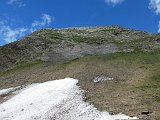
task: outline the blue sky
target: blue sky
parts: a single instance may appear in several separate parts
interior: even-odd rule
[[[31,33],[36,30],[43,28],[61,28],[72,27],[93,26],[100,26],[117,25],[135,29],[142,30],[155,33],[160,32],[160,27],[159,23],[160,17],[160,0],[1,0],[0,9],[0,46],[14,41],[26,35]]]

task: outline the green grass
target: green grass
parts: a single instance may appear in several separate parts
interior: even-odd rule
[[[63,67],[61,66],[67,66],[69,64],[77,62],[81,62],[96,61],[108,62],[112,61],[113,63],[117,61],[121,61],[121,62],[123,61],[125,63],[131,63],[136,66],[138,66],[142,68],[146,68],[150,67],[155,68],[159,70],[160,68],[160,54],[159,50],[158,52],[150,53],[152,52],[142,52],[141,50],[137,49],[133,52],[128,52],[130,53],[122,52],[107,54],[91,55],[80,58],[75,59],[70,61],[68,61],[63,64],[59,65],[59,66]],[[160,76],[156,76],[151,79],[157,79],[154,81],[157,81],[159,77]],[[156,72],[159,73],[160,73],[160,72]]]
[[[137,49],[136,51],[127,53],[126,52],[122,52],[114,53],[103,55],[98,55],[88,56],[92,58],[90,59],[96,59],[94,58],[106,60],[122,59],[126,61],[135,62],[137,63],[144,62],[146,65],[147,63],[150,64],[148,63],[152,64],[160,62],[160,53],[156,52],[158,53],[153,53],[143,52]]]
[[[20,70],[24,70],[23,69],[32,67],[36,65],[41,64],[44,62],[40,60],[34,60],[36,61],[28,62],[20,63],[14,67],[5,71],[0,72],[0,77],[2,77],[8,75],[12,73],[14,73]]]

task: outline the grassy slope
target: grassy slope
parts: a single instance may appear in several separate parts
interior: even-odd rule
[[[19,67],[14,69],[9,72],[7,71],[1,74],[0,80],[1,84],[0,85],[2,88],[7,87],[15,86],[37,82],[40,82],[67,77],[72,77],[80,80],[79,83],[82,89],[86,90],[86,101],[91,103],[95,105],[99,109],[117,113],[120,112],[130,115],[135,115],[141,117],[141,112],[144,110],[149,110],[152,112],[149,117],[152,119],[160,119],[160,94],[159,96],[160,90],[160,52],[149,53],[145,52],[136,51],[131,53],[119,53],[104,55],[88,56],[70,61],[60,65],[54,66],[49,66],[40,64],[34,65],[30,64],[28,68],[27,65],[23,65],[23,67]],[[100,75],[105,75],[110,76],[114,78],[114,80],[101,83],[92,83],[93,78]]]
[[[20,72],[19,71],[24,69],[25,68],[29,68],[39,64],[42,64],[44,62],[40,60],[34,60],[36,61],[26,62],[20,63],[16,65],[16,66],[5,71],[0,71],[0,77],[2,77],[16,72]]]

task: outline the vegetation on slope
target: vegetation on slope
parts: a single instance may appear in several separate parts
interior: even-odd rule
[[[159,111],[160,103],[160,98],[159,94],[160,90],[160,58],[160,51],[149,53],[151,52],[143,52],[138,50],[136,51],[127,53],[121,52],[112,54],[100,55],[96,55],[88,56],[69,61],[63,64],[55,65],[57,66],[46,65],[38,66],[36,65],[28,68],[24,68],[23,71],[15,71],[10,74],[6,74],[0,77],[1,82],[0,86],[12,87],[20,85],[33,83],[38,82],[42,82],[54,79],[58,79],[62,78],[69,77],[75,78],[80,80],[78,84],[82,89],[86,90],[85,97],[86,101],[96,106],[100,110],[106,110],[113,113],[117,113],[121,112],[127,114],[131,116],[138,116],[139,118],[158,119],[160,118],[160,109]],[[111,77],[114,79],[111,81],[107,81],[96,83],[92,82],[94,78],[102,75]],[[142,111],[146,111],[144,110],[149,110],[150,114],[146,116],[142,115]],[[13,81],[14,79],[14,85]]]
[[[119,51],[126,51],[124,52],[132,51],[135,49],[140,49],[143,51],[148,51],[148,52],[152,51],[159,50],[160,47],[158,39],[159,39],[159,35],[148,33],[146,32],[129,29],[117,26],[110,26],[106,27],[90,27],[78,28],[56,29],[43,29],[35,32],[30,35],[23,38],[22,39],[4,46],[0,46],[0,71],[5,70],[18,64],[22,62],[26,62],[33,61],[36,59],[38,59],[42,60],[41,57],[44,56],[48,57],[48,53],[53,53],[60,54],[60,56],[65,56],[63,53],[63,48],[69,49],[71,50],[77,48],[74,46],[78,45],[83,46],[85,43],[85,45],[89,45],[94,44],[95,46],[107,44],[111,44],[114,46],[116,46]],[[66,57],[63,59],[68,60],[68,56],[66,59]],[[61,52],[60,53],[59,49],[62,48]],[[77,58],[79,55],[79,53],[77,53]],[[84,49],[80,50],[84,52]],[[87,52],[86,55],[88,54]]]
[[[14,73],[27,68],[32,68],[32,67],[43,63],[43,61],[37,60],[29,62],[25,63],[27,62],[17,64],[16,66],[5,71],[0,71],[0,77],[1,77]]]
[[[87,102],[91,103],[96,106],[100,110],[106,110],[113,113],[117,113],[121,112],[133,116],[137,116],[141,118],[154,119],[160,119],[160,69],[160,35],[148,33],[141,31],[137,31],[116,26],[111,26],[109,27],[69,28],[70,29],[45,29],[35,32],[19,41],[0,47],[0,88],[17,87],[15,86],[40,82],[67,77],[75,78],[80,80],[78,83],[82,89],[86,90],[85,98]],[[77,49],[81,49],[78,51],[84,51],[84,44],[97,46],[102,45],[109,45],[111,44],[117,47],[118,51],[116,53],[108,54],[84,54],[84,56],[78,57]],[[71,59],[60,57],[65,55],[59,52],[66,49],[66,48],[77,52],[77,56]],[[108,81],[96,83],[92,82],[94,78],[102,75],[112,77],[113,81]],[[48,62],[51,59],[57,59],[54,61],[58,61],[64,59],[64,61],[57,64]],[[149,114],[144,116],[141,112],[149,110]],[[76,49],[76,45],[81,46]],[[42,57],[46,60],[41,59]]]

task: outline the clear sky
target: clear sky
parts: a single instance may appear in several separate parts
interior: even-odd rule
[[[160,0],[1,0],[0,9],[0,46],[14,41],[26,35],[31,33],[36,30],[43,28],[62,28],[71,27],[92,26],[100,26],[117,25],[125,27],[157,33],[159,31],[160,9]]]

